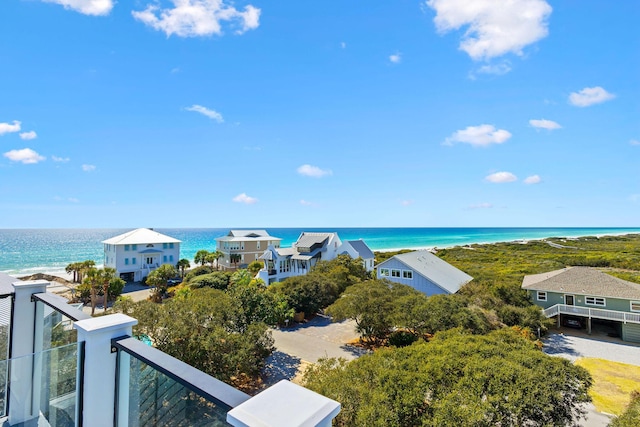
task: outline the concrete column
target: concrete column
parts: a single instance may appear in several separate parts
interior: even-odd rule
[[[137,320],[123,314],[118,313],[79,321],[74,323],[74,328],[78,329],[78,342],[84,341],[84,352],[83,407],[82,419],[85,426],[110,427],[114,426],[115,412],[116,361],[116,353],[111,353],[111,339],[119,337],[132,335],[132,327],[137,324]],[[119,397],[125,400],[129,397],[120,395]]]
[[[331,427],[332,421],[340,411],[341,407],[340,403],[286,380],[283,380],[236,407],[227,413],[227,422],[235,427],[296,427],[300,426],[313,427]]]
[[[38,350],[36,346],[36,303],[31,301],[31,296],[36,293],[44,293],[49,282],[42,280],[22,281],[13,283],[14,293],[14,303],[11,340],[12,347],[9,395],[9,406],[8,423],[13,425],[31,420],[39,416],[39,405],[35,404],[34,387],[34,358],[33,353]]]

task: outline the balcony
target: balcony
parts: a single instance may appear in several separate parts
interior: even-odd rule
[[[635,323],[640,324],[640,314],[618,311],[569,305],[561,304],[557,304],[542,311],[547,318],[553,317],[559,314],[567,314],[591,318],[619,321],[625,323]]]
[[[40,280],[24,282],[15,280],[10,289],[0,288],[0,427],[31,426],[69,427],[74,426],[238,426],[311,426],[328,427],[341,408],[339,403],[297,385],[283,381],[252,397],[132,337],[132,328],[138,320],[122,314],[114,314],[93,318],[67,303],[65,299],[45,292],[48,282]]]

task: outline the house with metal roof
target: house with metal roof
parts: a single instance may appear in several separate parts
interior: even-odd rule
[[[328,261],[336,258],[339,253],[339,248],[342,247],[342,243],[337,233],[317,232],[303,232],[298,238],[291,248],[278,248],[272,245],[267,248],[259,258],[264,262],[264,268],[258,273],[258,277],[268,284],[281,281],[289,277],[303,275],[307,274],[314,265],[319,261]]]
[[[280,245],[281,239],[276,237],[270,236],[266,230],[230,230],[228,234],[224,236],[216,238],[216,249],[224,255],[217,263],[223,270],[234,270],[238,268],[245,268],[250,263],[259,259],[259,258],[270,245],[277,249]]]
[[[527,291],[533,303],[541,307],[546,317],[556,317],[558,326],[565,324],[568,319],[578,320],[577,325],[586,327],[588,333],[592,333],[592,322],[602,323],[611,329],[625,341],[640,342],[640,284],[623,280],[591,267],[569,267],[545,273],[525,276],[521,287]]]
[[[471,276],[453,266],[427,250],[420,250],[394,256],[376,266],[378,279],[387,279],[394,282],[404,284],[424,293],[429,296],[437,294],[454,294],[465,284],[473,280]]]
[[[337,249],[339,254],[347,254],[353,259],[361,258],[363,260],[363,264],[367,272],[373,271],[374,267],[374,260],[375,256],[373,252],[362,239],[358,240],[348,240],[343,242],[341,247]]]
[[[170,264],[175,266],[180,258],[180,240],[170,237],[148,228],[139,228],[103,241],[104,249],[104,266],[114,268],[118,276],[126,281],[141,281],[162,264]]]

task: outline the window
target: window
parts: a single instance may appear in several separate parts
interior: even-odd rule
[[[129,265],[129,258],[125,258],[125,259],[124,262],[125,260],[125,265]]]
[[[542,291],[538,291],[537,294],[537,300],[540,301],[547,301],[547,292]]]
[[[169,243],[169,248],[172,249],[174,248],[174,243]]]
[[[402,273],[402,277],[405,279],[412,279],[413,277],[413,271],[411,270],[403,270]]]
[[[130,245],[126,244],[124,246],[124,250],[127,251],[131,250],[130,249]]]
[[[640,312],[640,301],[630,301],[630,310],[636,312]]]
[[[163,263],[166,263],[167,261],[167,256],[165,255],[163,255]]]
[[[588,305],[602,306],[606,306],[606,303],[605,298],[593,297],[586,297],[584,302]]]
[[[168,244],[167,243],[163,243],[163,249],[167,249],[168,248]]]
[[[401,274],[400,270],[394,269],[392,269],[391,272],[391,276],[394,277],[398,277],[398,279],[401,275]]]
[[[132,244],[131,247],[132,245],[132,250],[135,250],[133,251],[137,250],[137,244]]]
[[[257,241],[257,249],[260,249],[260,241]]]
[[[169,260],[172,264],[174,260],[174,256],[173,255],[169,255]]]
[[[381,276],[388,277],[389,275],[389,269],[384,269],[384,268],[379,270],[379,275]]]
[[[132,258],[132,264],[135,265],[136,263],[136,258]]]

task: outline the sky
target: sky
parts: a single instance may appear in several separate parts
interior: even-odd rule
[[[354,1],[105,0],[1,0],[0,13],[0,228],[216,227],[640,227],[640,2],[633,0],[438,0]]]

